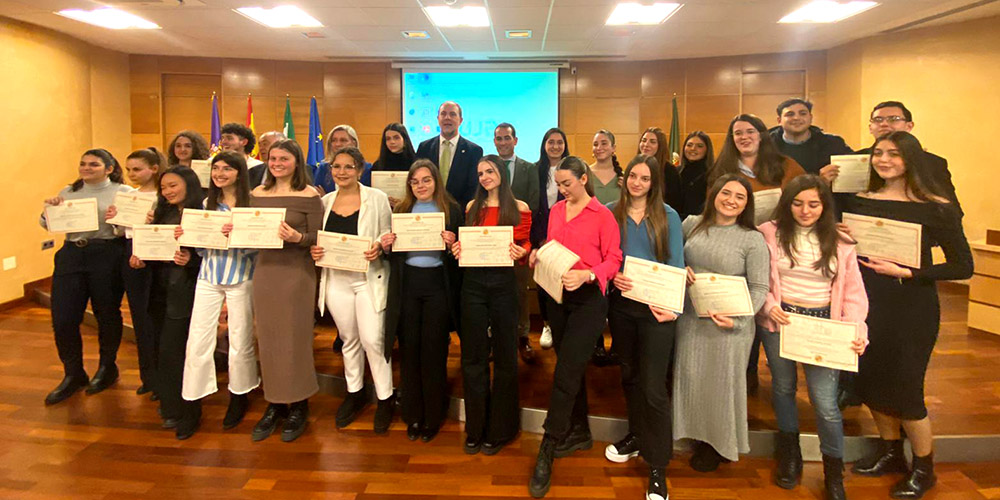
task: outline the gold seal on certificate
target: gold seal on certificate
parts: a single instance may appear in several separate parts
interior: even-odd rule
[[[461,244],[461,253],[459,263],[459,267],[512,267],[514,263],[510,256],[510,245],[513,241],[513,226],[469,226],[459,228],[459,240]]]
[[[183,210],[180,227],[184,230],[182,235],[177,242],[182,246],[198,248],[228,249],[228,239],[222,232],[222,227],[231,222],[231,212],[198,210],[189,208]]]
[[[371,183],[373,188],[383,191],[387,196],[392,197],[398,200],[402,200],[405,196],[407,188],[407,178],[408,172],[402,171],[373,171],[371,174]]]
[[[699,317],[708,317],[709,313],[726,316],[754,316],[754,311],[746,280],[743,276],[732,276],[709,273],[700,273],[695,275],[695,281],[687,290],[693,306]]]
[[[367,272],[370,263],[363,254],[372,247],[372,239],[351,235],[319,230],[317,234],[317,245],[324,249],[324,257],[316,262],[316,266],[327,268],[358,272]]]
[[[686,270],[651,261],[626,255],[624,263],[623,274],[632,281],[632,289],[628,291],[623,291],[622,296],[642,303],[679,313],[683,312],[686,284]]]
[[[141,192],[136,191],[126,193],[122,192],[116,193],[113,204],[118,212],[115,217],[106,221],[107,223],[130,228],[135,226],[144,224],[149,211],[152,210],[157,200],[157,194],[154,192]]]
[[[279,228],[285,217],[286,208],[238,208],[232,208],[231,216],[232,229],[230,233],[228,245],[229,248],[246,248],[269,249],[282,248],[284,242],[278,235]]]
[[[536,253],[536,260],[533,277],[534,281],[548,293],[557,303],[562,304],[563,290],[562,276],[574,266],[581,258],[554,239],[540,247]]]
[[[64,200],[61,204],[46,206],[44,212],[48,231],[54,233],[66,233],[95,231],[99,230],[98,207],[97,198],[85,198]]]
[[[851,235],[857,242],[857,255],[882,259],[915,269],[921,268],[921,255],[922,225],[844,212],[842,220],[851,230]]]
[[[192,159],[190,168],[194,171],[198,178],[202,187],[206,189],[211,186],[211,167],[210,160],[202,160]]]
[[[849,155],[835,155],[831,156],[831,164],[835,165],[839,167],[839,171],[837,176],[834,180],[831,187],[834,193],[855,193],[865,191],[868,189],[870,177],[870,159],[869,155],[863,154],[853,154]]]
[[[755,225],[759,225],[771,219],[772,214],[776,208],[782,192],[780,188],[757,191],[753,193],[755,209],[754,216],[754,221]]]
[[[179,250],[180,246],[174,235],[175,225],[134,225],[133,230],[133,255],[144,261],[173,261],[175,253]]]
[[[391,218],[391,230],[397,236],[392,250],[398,252],[407,251],[424,251],[445,250],[445,244],[441,234],[445,229],[445,217],[443,212],[436,212],[432,213],[392,213]]]
[[[855,323],[843,322],[789,313],[790,324],[780,326],[780,357],[795,361],[834,369],[854,372],[858,372],[858,355],[852,348],[852,343],[857,337],[859,326]]]

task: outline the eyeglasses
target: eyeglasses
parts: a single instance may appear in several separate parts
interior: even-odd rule
[[[881,124],[887,122],[893,124],[902,121],[907,121],[904,117],[896,115],[892,116],[884,117],[881,116],[871,117],[869,122],[876,124]]]
[[[411,186],[430,185],[434,183],[434,178],[429,177],[422,179],[417,179],[415,178],[410,180],[409,183]]]
[[[345,165],[333,164],[330,168],[334,171],[356,171],[357,169],[358,168],[354,165]]]

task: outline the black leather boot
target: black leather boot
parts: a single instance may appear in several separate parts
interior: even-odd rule
[[[270,403],[266,409],[261,419],[258,421],[253,430],[251,436],[252,441],[260,441],[270,436],[276,429],[279,421],[288,416],[288,406],[285,404]]]
[[[786,432],[779,432],[776,439],[776,454],[777,465],[773,475],[774,483],[780,487],[786,489],[793,489],[800,483],[803,469],[803,463],[802,459],[798,433]]]
[[[843,483],[843,474],[844,464],[842,458],[832,457],[824,454],[822,458],[824,470],[825,500],[846,500],[846,494]]]
[[[557,458],[563,458],[568,456],[578,450],[588,450],[592,448],[593,444],[593,439],[589,427],[583,426],[574,426],[562,441],[556,444],[554,455]]]
[[[282,442],[292,442],[303,434],[308,424],[308,416],[309,412],[308,405],[308,400],[303,400],[289,405],[288,417],[285,421],[281,435]]]
[[[84,373],[76,375],[66,375],[58,386],[45,397],[45,405],[53,405],[61,402],[67,399],[80,389],[88,386],[88,376]]]
[[[335,419],[335,424],[338,429],[346,427],[351,424],[370,403],[367,390],[363,389],[356,392],[348,392],[345,396],[344,400],[338,408]]]
[[[119,372],[116,365],[111,364],[109,365],[101,365],[89,383],[85,392],[89,395],[96,394],[106,389],[112,385],[118,380]]]
[[[230,398],[226,413],[223,422],[223,429],[232,429],[241,423],[244,418],[249,406],[249,402],[247,394],[236,394],[230,393]]]
[[[547,434],[545,434],[541,443],[533,474],[529,481],[529,491],[532,497],[537,498],[543,498],[549,489],[551,484],[551,476],[556,442],[555,438]]]
[[[856,462],[852,467],[852,471],[857,474],[869,476],[881,476],[888,473],[906,473],[908,470],[903,450],[903,442],[901,439],[889,441],[880,439],[876,453]]]
[[[185,402],[182,409],[183,414],[176,426],[175,431],[175,435],[178,440],[185,440],[193,436],[199,427],[202,414],[201,401],[197,401]]]
[[[933,453],[923,457],[913,456],[913,464],[912,471],[902,480],[893,487],[890,494],[892,498],[903,499],[919,499],[936,484],[936,476],[933,469]]]

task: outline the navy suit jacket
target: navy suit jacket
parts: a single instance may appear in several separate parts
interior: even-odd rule
[[[483,155],[483,149],[478,145],[468,140],[464,136],[459,137],[446,183],[446,189],[458,203],[463,210],[467,203],[472,200],[478,183],[477,168],[479,162]],[[420,143],[415,157],[428,159],[438,166],[440,154],[440,136],[436,136]]]

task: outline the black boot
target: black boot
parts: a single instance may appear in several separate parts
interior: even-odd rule
[[[699,472],[711,472],[717,470],[720,464],[730,462],[718,453],[713,446],[705,442],[700,441],[696,441],[694,445],[694,452],[690,460],[690,466],[695,470]]]
[[[537,498],[542,498],[549,490],[551,483],[552,468],[556,443],[555,438],[547,434],[545,434],[541,443],[533,474],[529,481],[529,491],[532,497]]]
[[[289,442],[293,441],[303,434],[308,424],[308,417],[309,411],[308,404],[308,400],[303,400],[290,405],[287,419],[285,421],[281,435],[282,442]]]
[[[249,407],[249,403],[247,394],[236,394],[230,393],[230,398],[226,413],[223,422],[223,429],[232,429],[242,422]]]
[[[395,396],[391,396],[387,399],[378,401],[373,424],[374,432],[379,435],[387,433],[393,419],[395,407]]]
[[[270,403],[266,409],[262,417],[257,423],[254,428],[251,435],[252,441],[260,441],[270,436],[277,427],[279,421],[288,416],[288,406],[285,404]]]
[[[90,381],[85,392],[89,395],[96,394],[108,388],[118,380],[119,372],[115,364],[111,364],[100,366],[94,376]]]
[[[824,454],[822,458],[824,470],[825,500],[846,500],[846,494],[843,483],[843,472],[844,466],[843,459],[838,457],[832,457]]]
[[[185,402],[182,409],[183,414],[176,426],[175,433],[177,440],[185,440],[193,436],[200,425],[200,421],[202,413],[201,404],[201,400]]]
[[[591,361],[595,366],[602,367],[610,366],[614,363],[609,352],[606,349],[604,345],[603,335],[597,339],[598,341],[593,352]]]
[[[66,375],[58,386],[45,397],[45,405],[53,405],[61,402],[67,399],[80,389],[88,385],[88,378],[85,372],[77,375]]]
[[[803,469],[803,463],[802,459],[798,433],[786,432],[778,432],[776,442],[776,454],[777,465],[773,475],[774,483],[780,487],[786,489],[793,489],[800,483]]]
[[[646,500],[668,500],[669,498],[665,473],[665,468],[651,466],[650,469],[647,490],[645,497]]]
[[[336,428],[344,428],[351,424],[369,404],[368,393],[363,389],[359,391],[347,393],[344,400],[338,408],[336,415],[335,422]]]
[[[903,450],[903,441],[900,439],[890,441],[879,439],[878,448],[875,454],[858,461],[852,466],[852,471],[857,474],[869,476],[881,476],[888,473],[906,473],[908,470]]]
[[[563,458],[568,456],[578,450],[588,450],[592,448],[593,444],[593,439],[589,427],[583,426],[574,426],[562,441],[557,444],[554,451],[555,458]]]
[[[914,456],[912,471],[891,489],[890,494],[892,498],[903,499],[919,499],[936,484],[936,476],[933,469],[933,453],[923,457]]]

